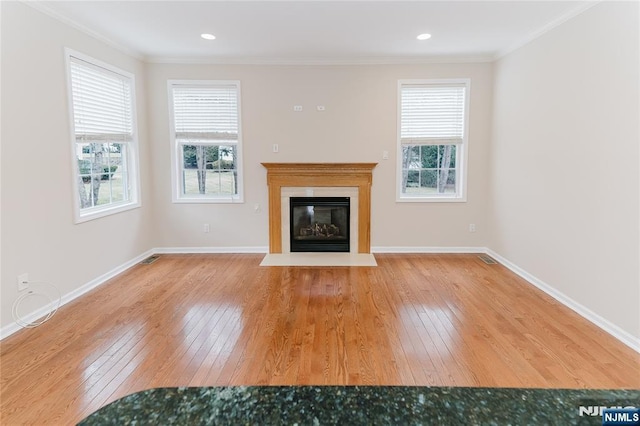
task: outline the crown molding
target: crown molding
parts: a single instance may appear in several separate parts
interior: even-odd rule
[[[513,43],[508,47],[500,51],[493,57],[492,61],[497,61],[506,56],[525,46],[555,28],[581,14],[596,5],[604,1],[605,0],[596,0],[583,3],[578,7],[564,14],[531,33],[526,37]]]
[[[493,56],[489,55],[463,56],[452,56],[430,56],[418,57],[414,56],[382,57],[324,58],[275,58],[253,57],[216,57],[212,56],[204,57],[148,57],[144,60],[148,63],[163,64],[199,64],[222,65],[408,65],[462,63],[488,63],[494,60]]]
[[[106,36],[56,11],[43,0],[19,0],[20,2],[96,39],[131,57],[147,63],[160,64],[245,65],[411,65],[461,63],[489,63],[494,62],[521,48],[555,28],[606,0],[597,0],[584,2],[574,9],[557,18],[531,33],[526,37],[515,42],[506,48],[494,54],[468,55],[398,56],[361,57],[289,58],[244,57],[226,56],[199,56],[175,57],[147,56],[136,50],[117,42]]]
[[[147,59],[144,55],[137,51],[121,44],[107,37],[102,34],[87,27],[70,18],[59,13],[53,9],[43,0],[20,0],[20,2],[60,22],[86,34],[87,35],[94,38],[127,55],[136,59],[143,61]]]

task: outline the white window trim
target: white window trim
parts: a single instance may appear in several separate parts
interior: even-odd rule
[[[169,115],[170,137],[172,193],[172,203],[179,203],[193,204],[206,203],[221,203],[225,204],[244,203],[243,178],[244,173],[243,162],[242,125],[241,100],[241,88],[239,80],[168,80],[167,86]],[[182,159],[179,154],[180,147],[175,138],[176,131],[175,125],[172,88],[179,85],[188,85],[193,86],[200,85],[204,86],[223,85],[235,85],[237,89],[238,123],[238,139],[236,144],[237,158],[238,184],[238,193],[234,195],[182,195],[180,187],[181,182],[180,175],[181,168],[180,163]]]
[[[468,153],[469,149],[468,140],[469,116],[471,81],[468,77],[462,79],[408,79],[398,80],[397,93],[397,142],[396,185],[396,202],[420,203],[431,202],[446,203],[467,202],[467,175]],[[463,142],[458,145],[458,153],[461,147],[462,152],[461,156],[455,156],[458,162],[457,167],[458,171],[457,190],[455,195],[438,194],[434,195],[425,195],[423,194],[414,196],[402,194],[402,152],[401,129],[401,107],[402,95],[401,90],[403,85],[411,85],[426,84],[461,84],[465,85],[466,91]]]
[[[65,54],[67,81],[67,92],[70,128],[72,168],[72,181],[74,212],[74,223],[77,224],[100,218],[141,207],[140,193],[140,175],[138,147],[137,113],[135,75],[87,55],[69,48],[65,48]],[[82,210],[80,205],[78,181],[78,175],[75,131],[74,110],[73,105],[71,71],[71,57],[79,59],[121,75],[130,79],[132,96],[132,123],[133,129],[132,141],[128,144],[129,150],[129,192],[132,200]]]

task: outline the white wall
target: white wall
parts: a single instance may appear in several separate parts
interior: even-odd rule
[[[31,280],[48,281],[58,286],[63,294],[67,294],[152,248],[150,180],[150,169],[146,127],[144,65],[112,48],[21,3],[15,2],[2,2],[1,25],[1,121],[2,161],[1,165],[2,223],[0,327],[12,323],[11,306],[18,296],[16,278],[18,274],[28,272]],[[136,74],[142,179],[142,208],[76,225],[73,221],[72,167],[64,47],[69,47]]]
[[[268,246],[266,173],[259,162],[377,162],[372,193],[372,247],[488,247],[631,335],[640,336],[638,320],[639,280],[639,171],[638,3],[601,3],[494,64],[374,65],[351,66],[285,66],[144,64],[21,3],[2,2],[1,187],[2,216],[0,328],[12,322],[10,308],[17,296],[16,275],[27,271],[32,279],[52,281],[66,294],[153,247],[264,247]],[[67,46],[136,74],[142,175],[142,208],[77,225],[73,224],[70,143],[64,50]],[[245,204],[172,204],[166,79],[232,79],[241,81],[244,142]],[[470,121],[468,203],[395,203],[397,79],[466,78],[472,79]],[[293,113],[292,105],[304,105],[303,113]],[[478,225],[477,233],[468,233],[469,222]],[[391,152],[390,160],[381,160],[383,149]],[[278,155],[270,151],[274,142],[281,146]],[[204,222],[211,225],[211,233],[202,233]],[[325,112],[315,112],[315,105],[325,105]]]
[[[492,220],[489,247],[539,279],[631,335],[640,337],[639,216],[639,120],[640,116],[638,2],[603,2],[551,31],[496,63],[492,151],[490,216]]]
[[[488,176],[488,153],[491,119],[492,89],[492,64],[317,66],[198,65],[148,64],[148,98],[154,184],[157,189],[155,214],[162,227],[160,247],[268,247],[268,218],[266,172],[260,162],[379,162],[374,171],[372,193],[372,247],[483,247],[486,235],[486,199]],[[245,198],[245,204],[171,204],[170,151],[167,97],[167,79],[241,80]],[[397,79],[438,78],[464,78],[471,78],[468,203],[395,203],[397,88]],[[478,233],[468,233],[469,222],[477,224]],[[203,223],[211,224],[211,233],[203,233]],[[390,160],[382,160],[383,150],[390,151]],[[303,112],[293,112],[293,105],[303,105]],[[272,153],[273,143],[279,144],[279,154]],[[254,213],[254,204],[261,204],[261,213]],[[327,110],[318,113],[316,105],[324,105]]]

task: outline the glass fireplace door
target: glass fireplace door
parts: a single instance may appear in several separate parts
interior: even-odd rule
[[[349,252],[350,197],[290,197],[290,232],[291,252]]]

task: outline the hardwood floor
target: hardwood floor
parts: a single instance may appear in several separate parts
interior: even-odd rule
[[[152,265],[139,265],[64,307],[45,325],[16,333],[0,343],[0,424],[66,424],[75,423],[103,405],[130,393],[153,387],[174,386],[311,384],[595,388],[640,388],[640,355],[499,265],[486,265],[474,255],[376,255],[379,267],[259,267],[263,255],[164,255]]]

